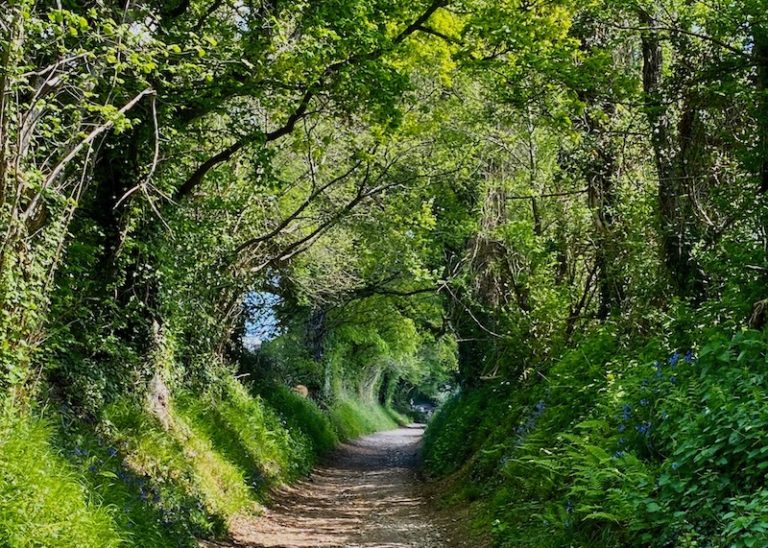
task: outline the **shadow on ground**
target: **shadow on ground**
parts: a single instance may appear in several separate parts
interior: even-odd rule
[[[326,464],[317,468],[309,478],[292,486],[283,488],[275,493],[270,508],[264,516],[241,518],[232,525],[233,541],[221,543],[206,543],[210,547],[220,546],[257,548],[344,547],[387,548],[457,548],[466,546],[459,535],[451,532],[444,521],[436,518],[432,512],[417,474],[419,454],[423,426],[416,425],[365,437],[342,446]]]

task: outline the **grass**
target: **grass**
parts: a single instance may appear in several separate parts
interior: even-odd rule
[[[193,547],[199,537],[216,538],[226,534],[228,524],[235,515],[257,511],[271,487],[294,480],[309,472],[319,456],[329,453],[343,440],[404,424],[409,420],[374,402],[366,403],[347,396],[338,399],[329,411],[323,411],[314,401],[299,396],[286,387],[262,387],[262,395],[255,394],[231,377],[203,394],[179,391],[172,396],[165,426],[135,398],[124,398],[106,407],[99,423],[87,423],[73,417],[67,408],[47,413],[46,418],[24,416],[6,409],[0,415],[0,547],[111,547],[116,546]]]
[[[216,450],[244,471],[250,486],[260,495],[265,494],[268,488],[280,483],[291,481],[309,472],[314,462],[315,454],[311,439],[302,429],[290,427],[269,404],[260,397],[251,395],[244,386],[233,380],[221,389],[202,398],[193,394],[186,394],[178,399],[178,406],[197,431],[209,438]]]
[[[196,430],[178,410],[172,409],[173,425],[171,431],[166,431],[157,419],[132,402],[125,401],[109,407],[105,420],[109,437],[118,448],[128,469],[143,481],[142,498],[159,508],[166,523],[186,530],[190,535],[215,536],[225,533],[228,519],[237,513],[256,507],[246,484],[244,473],[215,449],[210,439]]]
[[[399,426],[407,426],[414,422],[413,418],[390,407],[384,407],[384,410],[391,419],[395,421]]]
[[[94,502],[77,472],[51,444],[52,427],[43,420],[17,414],[4,408],[0,417],[0,546],[19,547],[28,546],[65,547],[73,546],[98,548],[118,546],[123,541],[113,517],[115,512]]]
[[[284,386],[269,386],[261,390],[261,395],[279,415],[291,431],[300,431],[304,433],[312,446],[313,453],[318,456],[326,455],[338,445],[339,438],[329,417],[313,400],[301,396]]]
[[[365,402],[346,396],[342,396],[334,403],[329,412],[330,419],[340,439],[346,441],[369,433],[396,428],[399,424],[393,417],[392,412],[377,402]]]
[[[98,432],[90,425],[75,422],[59,428],[55,436],[55,444],[63,451],[72,466],[76,468],[91,497],[100,501],[103,506],[110,509],[112,517],[125,544],[139,546],[197,546],[195,535],[207,529],[208,520],[201,508],[197,508],[193,497],[187,496],[170,484],[160,487],[155,479],[129,467],[126,462],[128,445],[117,443]],[[182,517],[182,509],[193,508],[199,513],[193,516],[188,512]],[[204,524],[200,526],[193,526],[194,522]]]

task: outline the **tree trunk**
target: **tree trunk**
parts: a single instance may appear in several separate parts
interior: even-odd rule
[[[596,272],[599,297],[597,316],[600,321],[605,321],[613,309],[620,307],[624,298],[624,284],[616,270],[616,266],[618,259],[613,229],[615,221],[614,214],[617,198],[615,188],[615,181],[617,166],[617,151],[607,129],[599,119],[587,114],[587,131],[593,143],[589,161],[585,167],[588,192],[588,201],[593,217],[593,224],[595,232],[595,248]],[[609,118],[616,112],[612,104],[608,104],[601,108]]]
[[[693,258],[690,229],[693,222],[689,204],[686,200],[686,180],[683,156],[675,145],[675,137],[670,114],[663,95],[662,76],[664,61],[662,48],[658,33],[652,30],[642,31],[641,37],[643,58],[643,86],[645,98],[644,108],[651,132],[650,138],[658,176],[658,199],[663,260],[676,294],[682,297],[700,297],[703,291],[703,277]],[[686,117],[695,116],[695,112],[687,110],[692,106],[687,102],[678,127],[684,133],[677,136],[678,143],[684,147],[691,137],[688,131],[694,126],[686,123]],[[645,12],[640,12],[641,26],[652,28],[655,24],[655,18]]]
[[[756,119],[758,126],[758,145],[757,172],[759,184],[758,190],[761,195],[768,193],[768,30],[756,26],[753,30],[754,47],[753,52],[757,68],[756,75],[756,88],[758,95],[757,105],[758,111]]]

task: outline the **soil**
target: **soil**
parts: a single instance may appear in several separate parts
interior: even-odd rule
[[[263,516],[239,518],[232,526],[232,541],[206,544],[212,546],[260,548],[336,547],[393,548],[479,548],[476,543],[470,543],[462,533],[459,521],[435,509],[434,494],[430,495],[418,475],[419,453],[423,427],[415,425],[365,437],[344,445],[323,465],[319,467],[305,480],[276,492],[269,508]]]

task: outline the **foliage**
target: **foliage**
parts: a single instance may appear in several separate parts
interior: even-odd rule
[[[53,435],[52,444],[58,448],[71,466],[77,471],[90,499],[99,502],[102,508],[108,510],[124,544],[162,546],[194,546],[197,542],[193,533],[200,531],[192,522],[190,513],[186,514],[172,504],[171,486],[167,485],[164,493],[157,487],[153,478],[130,467],[124,458],[125,453],[103,432],[96,432],[91,425],[81,423],[65,412],[60,425]],[[197,503],[191,498],[187,498],[179,503],[193,507]]]
[[[758,545],[766,535],[758,506],[746,503],[760,497],[763,465],[760,437],[763,376],[761,370],[765,348],[765,335],[756,331],[718,332],[699,342],[699,349],[664,351],[665,343],[655,338],[629,352],[596,339],[584,341],[579,348],[555,362],[546,374],[547,382],[535,383],[523,393],[501,391],[499,386],[458,395],[445,406],[431,424],[425,445],[427,469],[440,476],[457,471],[469,483],[463,497],[487,501],[477,515],[485,528],[495,530],[498,546],[545,545],[665,546],[670,545]]]
[[[211,439],[198,432],[185,421],[182,415],[173,414],[173,431],[167,432],[156,418],[128,402],[118,402],[106,411],[105,426],[110,429],[108,436],[125,455],[125,463],[136,475],[147,479],[149,496],[156,499],[168,521],[189,524],[190,533],[200,535],[215,535],[224,533],[228,518],[252,504],[244,472],[214,449]]]
[[[331,452],[338,444],[338,436],[328,415],[324,413],[314,401],[303,397],[283,386],[267,385],[260,387],[260,395],[280,416],[291,430],[299,430],[305,434],[312,445],[312,456],[324,456]],[[311,460],[306,464],[312,464]]]

